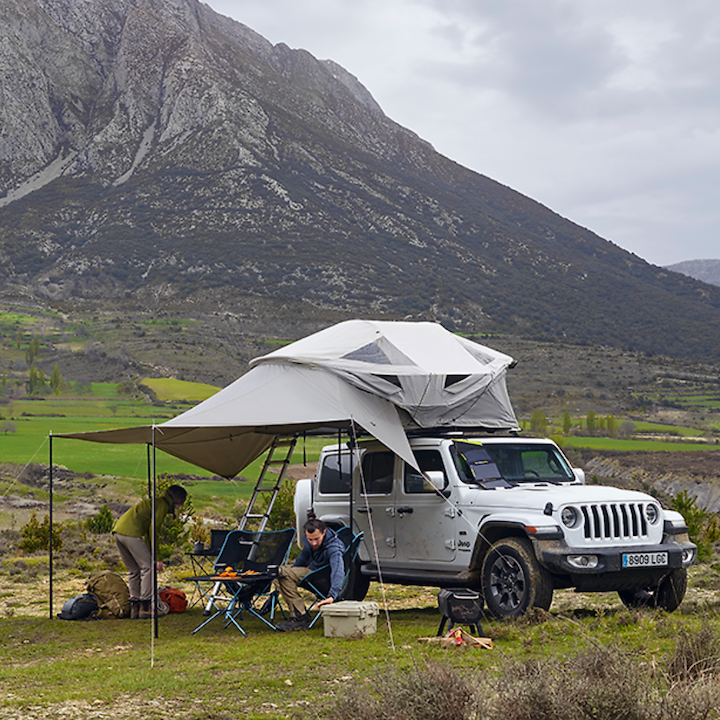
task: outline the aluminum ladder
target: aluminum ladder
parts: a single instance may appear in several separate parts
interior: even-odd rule
[[[297,442],[297,436],[286,438],[275,436],[269,449],[262,469],[260,473],[250,500],[240,521],[237,529],[258,533],[254,541],[245,543],[251,546],[247,555],[247,559],[252,560],[255,554],[260,533],[266,528],[273,506],[281,487],[283,479]],[[214,586],[204,610],[204,615],[208,615],[212,612],[213,601],[218,598],[221,591],[222,583],[218,582]]]

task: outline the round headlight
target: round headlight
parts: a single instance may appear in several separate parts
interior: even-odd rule
[[[578,518],[578,514],[577,510],[573,507],[568,506],[562,509],[561,514],[561,521],[566,527],[571,528],[576,525]]]
[[[657,506],[653,504],[647,504],[645,508],[645,515],[647,520],[650,524],[654,524],[658,521],[659,517],[659,511]]]

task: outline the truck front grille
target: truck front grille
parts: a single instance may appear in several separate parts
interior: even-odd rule
[[[584,535],[587,540],[622,540],[646,538],[648,533],[647,522],[645,516],[643,503],[600,503],[580,506],[584,522]]]

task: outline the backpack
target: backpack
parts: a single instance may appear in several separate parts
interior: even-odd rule
[[[160,600],[167,604],[171,613],[175,612],[180,613],[185,611],[188,605],[186,594],[181,590],[169,587],[165,587],[160,590],[159,593]]]
[[[98,618],[124,618],[130,615],[130,604],[129,591],[126,583],[118,574],[108,570],[93,572],[87,583],[87,591],[97,598],[98,606]]]
[[[91,619],[91,617],[98,609],[98,604],[95,596],[89,593],[84,593],[68,600],[63,604],[61,612],[56,616],[60,619],[67,620],[82,620]]]

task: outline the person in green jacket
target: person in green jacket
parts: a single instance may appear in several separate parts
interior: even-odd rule
[[[113,533],[120,555],[128,570],[128,581],[131,607],[130,612],[131,619],[142,619],[152,617],[152,599],[153,571],[150,536],[152,515],[152,499],[148,498],[138,503],[123,514],[116,522],[113,528]],[[171,485],[162,496],[156,499],[155,508],[156,529],[160,527],[168,514],[174,514],[186,501],[187,491],[180,485]],[[162,561],[157,561],[157,570],[161,572],[164,568]]]

